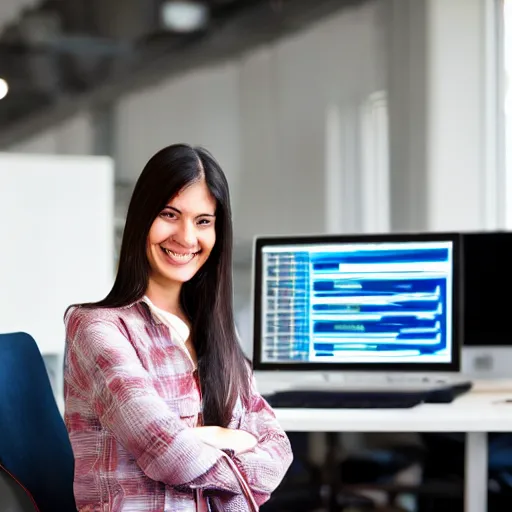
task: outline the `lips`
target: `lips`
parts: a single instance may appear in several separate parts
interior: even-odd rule
[[[180,265],[185,265],[191,262],[200,251],[192,252],[180,253],[172,251],[163,247],[161,247],[162,250],[167,257],[173,264]]]

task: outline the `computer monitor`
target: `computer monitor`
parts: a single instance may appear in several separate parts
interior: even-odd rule
[[[511,312],[511,299],[507,292],[512,289],[512,232],[502,232],[469,232],[462,235],[463,245],[462,249],[464,265],[464,330],[463,345],[468,346],[491,346],[512,347],[512,331],[509,316]]]
[[[254,330],[253,365],[256,370],[371,370],[394,371],[458,371],[460,367],[460,254],[460,234],[449,233],[435,234],[429,233],[344,236],[258,237],[254,245]]]

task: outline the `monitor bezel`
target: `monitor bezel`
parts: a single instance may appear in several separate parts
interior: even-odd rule
[[[340,235],[271,236],[255,236],[253,247],[253,269],[252,288],[253,310],[253,369],[261,371],[352,371],[409,372],[459,372],[461,361],[463,307],[462,278],[462,262],[461,233],[446,232],[442,233],[407,233]],[[343,362],[327,363],[286,363],[266,362],[261,360],[261,340],[262,258],[262,248],[266,246],[279,245],[299,245],[348,243],[403,242],[423,242],[452,242],[453,251],[452,326],[451,362],[445,363],[432,362],[410,363],[347,363]]]

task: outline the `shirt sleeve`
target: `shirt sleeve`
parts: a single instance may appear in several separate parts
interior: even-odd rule
[[[244,430],[254,435],[257,439],[257,445],[253,450],[233,456],[233,459],[252,491],[256,501],[261,505],[268,500],[271,494],[280,484],[292,462],[293,456],[290,444],[287,436],[280,426],[271,407],[257,390],[255,380],[253,375],[251,382],[250,400],[241,420],[240,430]]]
[[[101,320],[88,321],[84,319],[67,326],[67,341],[66,372],[69,383],[82,395],[90,397],[90,403],[102,426],[110,430],[118,441],[133,455],[143,472],[152,479],[176,487],[211,489],[239,494],[241,490],[233,472],[222,458],[221,451],[202,442],[192,429],[187,427],[178,415],[171,410],[157,392],[149,375],[141,363],[132,344],[114,323]]]

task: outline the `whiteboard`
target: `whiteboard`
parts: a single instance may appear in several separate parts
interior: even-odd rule
[[[0,333],[23,331],[33,336],[43,354],[62,354],[64,346],[64,332],[63,315],[66,308],[73,303],[97,300],[104,297],[113,284],[114,238],[114,179],[113,162],[109,157],[11,154],[0,152]]]

